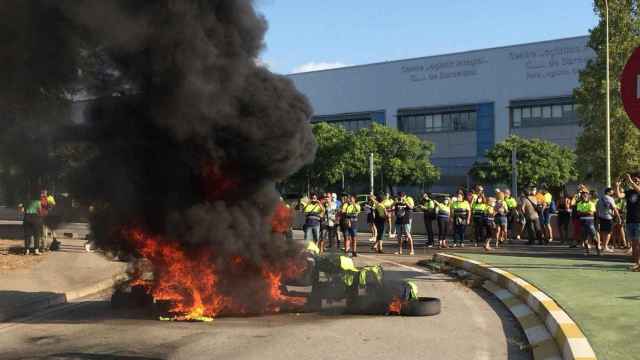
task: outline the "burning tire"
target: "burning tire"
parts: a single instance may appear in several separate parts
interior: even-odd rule
[[[426,297],[420,297],[416,300],[410,300],[402,306],[401,314],[407,316],[431,316],[439,314],[441,311],[441,303],[440,299],[436,298]]]

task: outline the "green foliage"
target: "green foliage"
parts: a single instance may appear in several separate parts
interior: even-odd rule
[[[430,158],[434,148],[433,144],[423,141],[414,135],[409,134],[378,124],[374,124],[369,128],[360,129],[355,135],[358,140],[357,145],[357,151],[349,165],[362,175],[368,180],[368,161],[370,152],[374,154],[374,168],[377,174],[376,179],[380,179],[379,171],[381,171],[383,184],[390,188],[397,185],[415,185],[419,184],[430,185],[440,177],[440,171],[431,163]]]
[[[640,154],[637,150],[640,146],[640,132],[629,119],[623,108],[620,95],[620,76],[627,61],[634,49],[640,45],[640,25],[639,2],[635,0],[609,0],[610,44],[611,126],[611,165],[612,179],[630,171],[640,169]],[[599,24],[590,31],[589,46],[598,54],[580,74],[580,86],[575,90],[574,95],[579,106],[578,113],[584,131],[577,140],[578,169],[582,178],[605,183],[605,157],[606,85],[606,56],[604,0],[595,0],[593,9],[600,18]]]
[[[341,181],[343,173],[347,181],[365,184],[369,183],[369,154],[374,153],[374,167],[376,183],[382,180],[386,186],[418,184],[430,184],[439,178],[439,172],[430,161],[433,145],[422,141],[417,137],[375,123],[371,128],[362,129],[354,133],[349,132],[338,126],[330,125],[326,123],[319,123],[313,125],[313,130],[318,146],[316,157],[313,163],[306,166],[288,180],[288,185],[302,192],[306,191],[307,185],[313,190],[339,189],[338,185]]]
[[[306,165],[290,178],[287,182],[289,186],[293,186],[297,191],[302,192],[307,191],[307,184],[314,190],[327,188],[331,185],[337,183],[341,180],[344,164],[352,151],[353,135],[341,127],[332,126],[326,123],[313,124],[313,131],[317,144],[316,156],[313,163]]]
[[[476,162],[469,173],[478,181],[493,184],[510,184],[512,173],[512,152],[515,146],[517,152],[518,184],[520,188],[531,183],[537,184],[544,183],[552,187],[558,187],[576,179],[577,171],[575,165],[575,154],[570,150],[553,143],[537,139],[524,139],[514,135],[509,137],[489,150],[486,157],[488,162]]]

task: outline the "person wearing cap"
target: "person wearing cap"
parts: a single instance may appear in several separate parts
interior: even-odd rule
[[[602,197],[598,200],[596,205],[599,229],[600,240],[604,251],[609,252],[613,252],[613,249],[609,248],[609,243],[613,227],[614,220],[620,216],[613,197],[613,189],[609,187],[605,189]]]
[[[587,256],[590,252],[590,241],[593,241],[596,245],[597,254],[600,255],[600,245],[594,223],[596,210],[596,206],[590,197],[592,197],[588,191],[581,191],[576,205],[577,215],[580,221],[582,229],[582,242]]]

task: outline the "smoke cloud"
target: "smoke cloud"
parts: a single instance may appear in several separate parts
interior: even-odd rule
[[[271,218],[278,200],[275,183],[289,176],[314,157],[316,147],[308,120],[312,111],[305,97],[296,91],[290,80],[255,64],[263,47],[267,21],[256,12],[251,0],[62,0],[58,1],[28,0],[30,5],[41,10],[37,14],[24,10],[16,29],[28,29],[51,12],[64,19],[51,26],[68,26],[69,31],[62,31],[65,56],[55,57],[73,59],[80,63],[88,59],[99,60],[90,70],[103,84],[101,98],[88,112],[85,134],[97,151],[85,174],[83,191],[95,200],[96,209],[91,226],[98,245],[104,248],[132,250],[121,232],[128,226],[139,226],[152,233],[179,242],[186,248],[207,245],[215,248],[220,257],[241,254],[256,262],[273,261],[294,254],[295,246],[271,231]],[[4,20],[12,19],[11,6],[2,6]]]

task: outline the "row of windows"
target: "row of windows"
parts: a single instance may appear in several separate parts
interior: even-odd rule
[[[400,130],[409,133],[417,134],[450,131],[470,131],[475,130],[477,115],[475,111],[464,111],[462,112],[450,112],[437,114],[419,115],[410,115],[400,116],[398,125]]]
[[[360,129],[370,127],[373,121],[367,118],[357,118],[359,119],[337,120],[332,120],[326,122],[330,124],[340,126],[344,128],[349,131],[356,131]],[[327,120],[321,120],[319,119],[311,122],[321,122]]]
[[[513,128],[541,126],[562,124],[564,123],[568,124],[577,122],[576,109],[576,104],[566,104],[562,105],[528,106],[511,108],[511,125]]]

